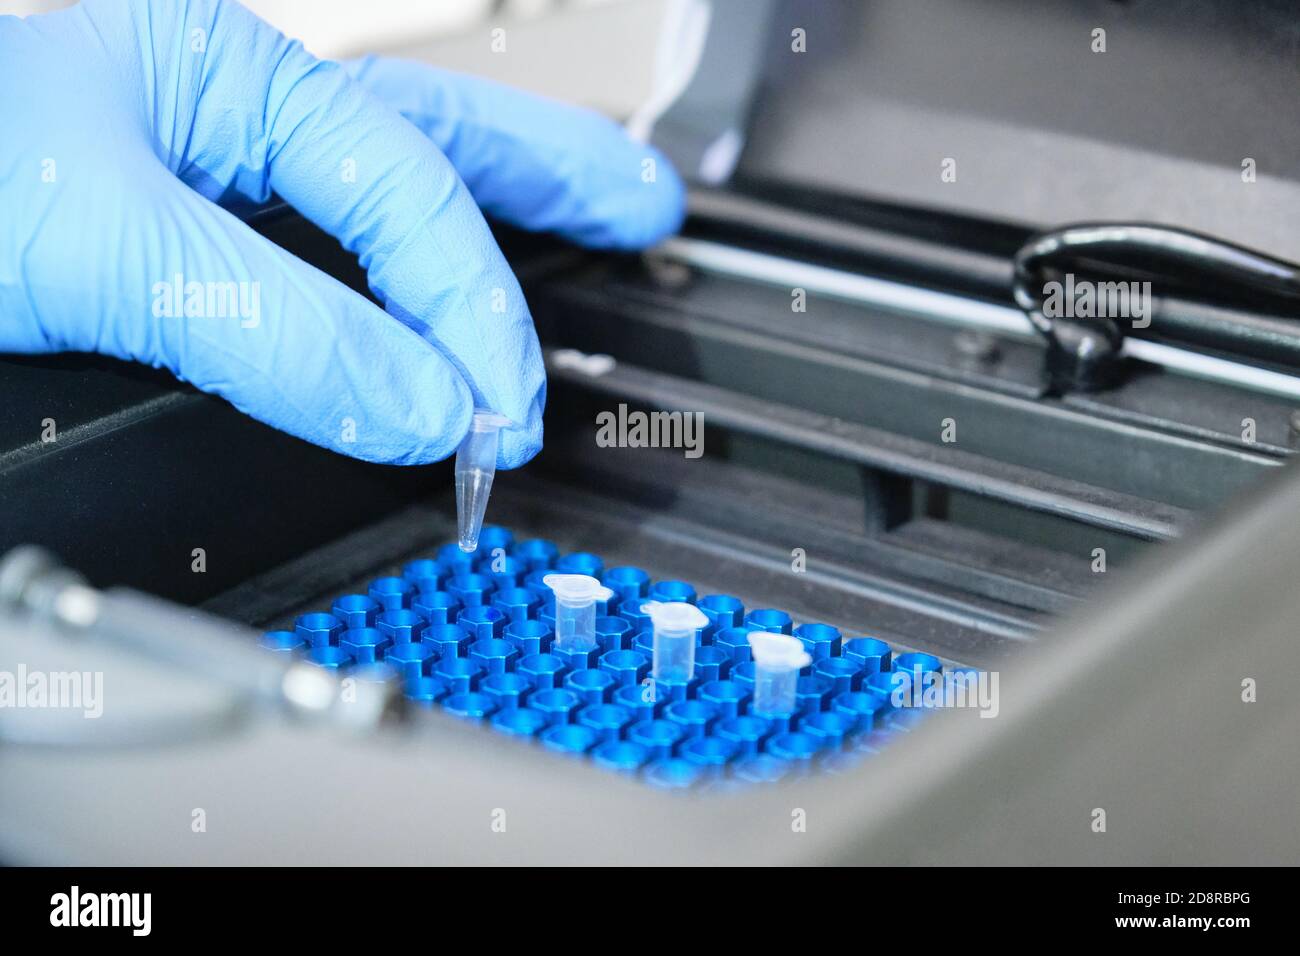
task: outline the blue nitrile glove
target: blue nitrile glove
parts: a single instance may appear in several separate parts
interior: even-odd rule
[[[316,59],[231,0],[88,0],[73,9],[30,19],[0,19],[0,352],[93,351],[161,366],[272,426],[358,458],[397,463],[428,462],[453,453],[477,404],[498,411],[522,426],[503,434],[500,466],[520,466],[541,447],[545,376],[527,305],[478,208],[525,228],[552,230],[591,246],[635,249],[675,231],[683,215],[684,187],[665,159],[594,114],[414,64],[368,60],[345,67]],[[265,201],[273,190],[358,255],[386,312],[256,234],[222,206]]]

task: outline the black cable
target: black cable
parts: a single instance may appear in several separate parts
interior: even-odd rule
[[[1289,310],[1300,306],[1300,266],[1208,235],[1177,228],[1138,223],[1084,223],[1032,236],[1013,257],[1013,298],[1049,344],[1048,366],[1051,383],[1058,391],[1093,390],[1111,385],[1118,375],[1119,357],[1125,332],[1113,316],[1047,316],[1043,309],[1046,284],[1069,267],[1103,268],[1121,274],[1160,282],[1165,288],[1192,289],[1216,298],[1237,296],[1256,304],[1261,296],[1278,300]],[[1178,341],[1179,323],[1162,314],[1161,338]],[[1231,340],[1236,330],[1224,329],[1218,339]]]

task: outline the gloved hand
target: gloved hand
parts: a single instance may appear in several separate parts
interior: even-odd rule
[[[594,114],[419,65],[370,59],[346,66],[318,60],[231,0],[87,0],[73,9],[24,20],[0,16],[0,352],[92,351],[160,366],[279,429],[355,457],[393,463],[425,463],[454,453],[475,405],[494,409],[520,426],[503,434],[500,467],[517,467],[540,450],[546,378],[527,305],[478,208],[525,228],[555,231],[592,247],[637,248],[675,231],[683,215],[684,187],[665,159]],[[273,190],[357,254],[385,311],[256,234],[223,206],[267,200]]]

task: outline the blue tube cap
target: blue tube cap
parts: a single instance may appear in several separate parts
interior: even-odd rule
[[[478,640],[502,637],[507,621],[505,614],[501,610],[488,606],[477,606],[463,609],[458,616],[457,624]]]
[[[793,624],[791,616],[784,611],[776,609],[754,609],[745,615],[744,624],[752,630],[760,630],[777,633],[792,634]]]
[[[826,711],[800,717],[798,723],[798,731],[818,739],[822,749],[837,750],[843,747],[846,736],[853,730],[855,722],[851,716],[832,711]]]
[[[839,655],[841,651],[842,637],[839,629],[825,623],[804,623],[794,630],[794,636],[798,637],[814,662]]]
[[[645,782],[659,789],[676,790],[686,790],[696,787],[708,777],[707,769],[681,758],[668,758],[653,761],[643,769],[642,778]]]
[[[936,656],[926,653],[910,652],[899,655],[894,661],[894,674],[905,674],[912,685],[905,690],[905,695],[916,703],[920,702],[927,680],[932,680],[942,673],[942,663]]]
[[[827,680],[831,683],[834,695],[859,690],[864,672],[860,665],[852,659],[840,656],[824,658],[819,660],[815,659],[812,672],[814,676]]]
[[[725,766],[740,754],[740,748],[736,742],[716,736],[692,738],[681,745],[679,753],[681,758],[704,767],[719,769]]]
[[[735,742],[743,753],[752,754],[759,751],[763,743],[773,732],[773,723],[766,718],[755,715],[745,715],[724,719],[718,723],[714,730],[715,736]]]
[[[511,549],[514,557],[519,560],[532,571],[552,569],[560,551],[554,542],[544,539],[527,539],[516,542]]]
[[[664,719],[652,719],[638,722],[630,726],[626,732],[627,739],[645,746],[654,758],[659,759],[671,756],[679,742],[685,738],[687,732],[680,724]]]
[[[821,677],[813,676],[801,676],[798,680],[796,687],[796,708],[802,713],[813,713],[827,709],[834,692],[834,686],[831,681]]]
[[[867,675],[862,682],[861,686],[863,690],[881,699],[886,708],[879,713],[884,713],[895,706],[895,691],[905,691],[904,685],[907,681],[906,675],[901,672],[884,671]]]
[[[481,530],[478,541],[479,545],[476,553],[491,557],[494,551],[500,549],[508,554],[514,543],[514,534],[507,528],[497,525],[484,525]]]
[[[553,634],[551,628],[537,620],[518,620],[508,623],[504,632],[504,638],[514,644],[522,656],[547,653],[552,646]]]
[[[603,569],[603,560],[597,555],[587,552],[575,552],[562,556],[555,565],[557,572],[586,575],[600,579]]]
[[[479,665],[484,673],[490,675],[499,675],[511,670],[519,656],[517,648],[511,643],[503,639],[489,637],[477,641],[469,648],[469,659]]]
[[[451,594],[466,608],[479,606],[485,603],[490,603],[491,596],[495,590],[494,582],[488,576],[470,573],[454,575],[446,585],[447,591]]]
[[[511,587],[494,591],[491,606],[504,614],[510,624],[524,622],[533,617],[542,604],[540,597],[531,589],[524,587]]]
[[[495,698],[501,708],[515,708],[524,706],[533,688],[533,684],[523,675],[516,673],[494,673],[484,678],[480,683],[479,690]]]
[[[635,650],[637,641],[642,633],[650,633],[652,629],[652,622],[650,616],[640,610],[640,603],[635,601],[629,604],[621,605],[618,610],[618,615],[628,622],[631,626],[631,645]]]
[[[628,648],[632,632],[631,625],[623,618],[616,615],[598,616],[595,621],[595,630],[597,642],[601,649],[607,652],[620,650]]]
[[[390,611],[408,608],[416,591],[415,586],[404,577],[390,576],[379,578],[371,582],[368,587],[368,596],[378,603],[383,611]]]
[[[441,624],[427,627],[422,633],[420,642],[432,648],[437,657],[464,657],[475,640],[471,634],[457,624]]]
[[[413,585],[417,594],[421,592],[435,592],[441,589],[443,576],[436,561],[428,558],[412,560],[403,567],[402,576]]]
[[[577,724],[553,724],[542,731],[540,736],[543,746],[552,751],[571,756],[583,756],[601,741],[597,732],[588,727]]]
[[[780,782],[790,776],[793,768],[789,761],[764,752],[740,758],[734,765],[732,772],[735,777],[746,782],[759,784]]]
[[[444,656],[433,665],[433,675],[447,683],[454,693],[467,693],[478,688],[479,683],[484,675],[481,666],[475,661],[465,658],[456,658]],[[411,646],[427,646],[425,645],[407,645]]]
[[[265,632],[260,642],[261,646],[268,650],[291,656],[296,652],[305,649],[309,646],[306,640],[295,631],[278,630]]]
[[[502,555],[483,559],[475,566],[475,573],[489,577],[496,591],[518,588],[530,571],[525,564],[517,559]]]
[[[740,683],[729,681],[714,680],[701,684],[698,693],[698,700],[713,706],[723,718],[731,718],[739,715],[749,700],[750,695],[747,689]]]
[[[300,616],[295,623],[295,632],[311,647],[337,644],[341,635],[346,628],[343,622],[330,612],[314,612]]]
[[[638,721],[652,719],[662,711],[662,707],[655,695],[653,685],[643,681],[635,685],[625,685],[617,688],[611,698],[612,702],[627,709],[633,713]]]
[[[441,702],[444,710],[456,717],[476,722],[480,722],[495,713],[498,707],[496,700],[489,695],[483,693],[471,691],[451,694]]]
[[[637,685],[649,674],[651,662],[645,655],[637,651],[623,650],[612,650],[603,654],[600,659],[600,669],[607,672],[613,676],[618,686]]]
[[[577,723],[589,727],[598,733],[602,741],[614,741],[620,739],[624,731],[633,721],[633,714],[621,706],[611,704],[598,704],[587,706],[577,713]]]
[[[433,663],[436,659],[436,653],[433,648],[422,643],[408,643],[404,644],[392,644],[385,650],[384,661],[395,669],[403,680],[409,681],[424,676],[430,676]]]
[[[550,725],[565,724],[570,723],[574,715],[583,705],[581,699],[569,690],[561,689],[537,690],[529,698],[529,706],[545,714]]]
[[[869,734],[874,730],[877,712],[888,711],[888,705],[880,696],[864,691],[854,691],[839,694],[832,701],[832,711],[852,719],[851,732],[857,734]]]
[[[360,628],[345,631],[341,637],[339,646],[353,657],[357,663],[369,664],[384,660],[386,651],[393,643],[392,638],[375,628]]]
[[[516,672],[531,680],[536,689],[543,690],[561,687],[569,668],[559,656],[548,653],[525,655],[516,665]]]
[[[400,608],[380,613],[376,623],[377,629],[388,637],[394,643],[407,643],[419,641],[427,625],[424,619],[416,612],[408,608]]]
[[[733,626],[716,631],[713,635],[712,646],[728,653],[734,664],[753,660],[751,646],[747,636],[754,628]]]
[[[719,594],[705,596],[699,600],[697,605],[710,619],[712,624],[711,633],[735,627],[742,623],[745,611],[744,606],[740,599],[730,595]]]
[[[442,546],[437,553],[436,562],[444,576],[449,578],[458,575],[471,573],[474,563],[478,556],[477,552],[467,553],[461,550],[456,542]]]
[[[430,708],[447,696],[450,691],[444,682],[432,677],[419,677],[405,682],[404,687],[405,696],[416,705],[421,707]]]
[[[719,716],[719,709],[712,704],[698,700],[684,700],[671,702],[665,709],[664,714],[667,719],[681,725],[688,737],[704,736]]]
[[[598,668],[600,657],[603,652],[599,644],[590,648],[562,648],[552,644],[551,654],[561,659],[569,671],[575,671]]]
[[[374,626],[382,609],[379,603],[368,595],[358,594],[348,594],[336,599],[331,609],[334,616],[344,624],[347,629],[356,629]]]
[[[491,725],[494,730],[511,736],[533,738],[549,725],[547,715],[540,711],[526,707],[503,706],[491,717]]]
[[[649,750],[642,745],[629,741],[611,741],[599,745],[592,752],[593,762],[603,769],[630,774],[634,774],[650,761],[651,757]]]
[[[892,651],[889,644],[876,638],[863,636],[845,638],[842,645],[842,656],[857,663],[865,673],[873,673],[890,670]]]
[[[729,680],[744,685],[752,695],[755,681],[755,664],[751,659],[733,664],[729,674]]]
[[[650,575],[642,569],[629,566],[609,568],[601,577],[601,582],[619,597],[621,606],[625,606],[630,602],[638,603],[645,598],[649,591]]]
[[[678,602],[689,603],[695,603],[697,597],[697,593],[694,587],[688,582],[672,580],[655,582],[651,587],[649,593],[650,600],[666,603]]]
[[[565,678],[564,687],[578,696],[586,704],[599,704],[608,700],[617,684],[615,677],[607,671],[598,669],[572,670]]]
[[[412,609],[424,619],[431,626],[454,624],[461,609],[461,603],[454,595],[445,591],[422,592],[413,599]]]
[[[702,683],[725,680],[731,666],[731,658],[729,653],[724,649],[710,645],[698,646],[695,653],[694,668],[694,677]]]
[[[796,766],[808,767],[821,748],[820,741],[808,734],[797,732],[785,732],[774,735],[767,741],[765,751],[774,756],[790,761]]]
[[[328,670],[343,670],[352,667],[355,661],[351,654],[341,647],[332,645],[323,645],[310,648],[305,659],[312,664]]]

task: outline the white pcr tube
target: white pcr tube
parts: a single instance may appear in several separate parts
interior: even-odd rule
[[[470,429],[458,448],[455,461],[455,478],[458,519],[458,545],[467,554],[476,550],[496,469],[499,445],[499,430],[512,424],[510,420],[494,412],[480,409],[474,412]]]
[[[683,602],[663,602],[651,601],[641,604],[640,610],[650,616],[653,628],[653,675],[656,680],[685,683],[693,678],[696,641],[696,631],[709,623],[708,617],[696,606]]]
[[[799,670],[811,664],[811,658],[800,640],[790,635],[760,631],[748,634],[755,666],[755,678],[752,711],[757,714],[784,715],[795,711]]]
[[[554,591],[556,602],[556,623],[555,646],[562,650],[590,650],[597,645],[595,630],[595,601],[612,599],[613,592],[593,577],[587,575],[556,573],[543,576],[543,582]]]

